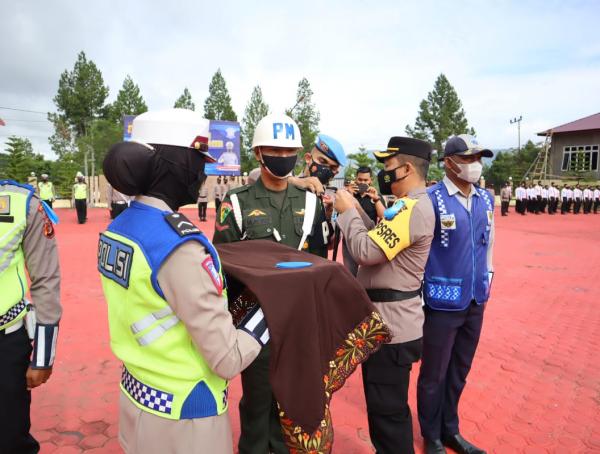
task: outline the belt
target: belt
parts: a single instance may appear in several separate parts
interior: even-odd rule
[[[421,295],[422,287],[418,289],[413,291],[401,291],[390,289],[365,289],[368,295],[372,302],[390,302],[406,300],[414,298]]]
[[[23,327],[24,325],[24,320],[22,317],[19,321],[7,328],[0,329],[0,335],[7,335],[17,331]]]

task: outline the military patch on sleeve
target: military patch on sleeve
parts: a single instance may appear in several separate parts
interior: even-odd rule
[[[55,236],[55,232],[54,227],[45,210],[41,202],[38,207],[38,211],[42,217],[43,221],[43,235],[47,238],[52,240]]]
[[[223,224],[232,210],[233,209],[231,204],[227,202],[222,202],[220,206],[219,215],[219,224]]]
[[[211,257],[207,257],[202,263],[202,266],[208,274],[216,289],[219,296],[222,294],[223,288],[223,284],[221,276],[215,266],[213,261]]]
[[[182,237],[193,234],[197,234],[202,233],[187,217],[180,213],[172,213],[165,216],[165,219],[169,224],[177,233],[178,235]]]
[[[4,195],[0,196],[0,215],[9,215],[10,213],[10,195]]]

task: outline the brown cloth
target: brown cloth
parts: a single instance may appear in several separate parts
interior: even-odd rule
[[[329,411],[329,403],[332,393],[340,388],[360,363],[364,361],[383,344],[390,341],[390,333],[362,286],[341,264],[270,241],[257,240],[216,245],[227,278],[230,284],[230,309],[238,319],[240,292],[235,289],[240,283],[247,288],[242,295],[254,294],[264,313],[270,334],[271,350],[270,381],[279,406],[284,435],[291,452],[329,452],[333,437]],[[312,262],[312,266],[298,269],[278,269],[276,263],[290,261]]]

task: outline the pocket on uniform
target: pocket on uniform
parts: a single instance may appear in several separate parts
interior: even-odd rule
[[[484,292],[484,293],[488,298],[490,293],[491,287],[490,273],[484,273],[482,277]]]
[[[459,278],[448,278],[431,276],[425,280],[425,298],[427,303],[436,308],[445,309],[443,308],[453,309],[460,303],[462,295],[462,284],[463,280]]]
[[[247,239],[263,239],[272,236],[272,219],[269,213],[258,209],[257,209],[244,212],[244,217]]]
[[[271,226],[266,225],[260,225],[258,226],[248,226],[246,231],[247,239],[264,239],[273,235]]]

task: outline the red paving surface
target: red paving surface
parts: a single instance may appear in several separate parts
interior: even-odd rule
[[[488,305],[482,338],[460,407],[462,433],[492,453],[600,453],[600,270],[600,215],[511,216],[497,217],[495,259],[496,274],[492,299]],[[62,296],[64,311],[54,374],[50,382],[33,392],[32,422],[34,434],[42,444],[42,453],[120,453],[117,434],[119,364],[109,350],[105,306],[96,269],[96,246],[98,234],[108,223],[107,210],[90,210],[88,224],[77,226],[74,210],[58,210],[62,223],[57,227],[63,277]],[[333,452],[347,454],[371,453],[359,370],[334,397],[332,409],[336,438]],[[240,395],[240,384],[237,378],[232,382],[230,411],[236,439],[239,433],[237,405]],[[415,406],[415,383],[418,367],[413,372],[410,395],[413,410]],[[202,228],[212,237],[213,212]],[[415,420],[415,442],[418,453],[423,451]],[[191,209],[188,216],[196,219]]]

